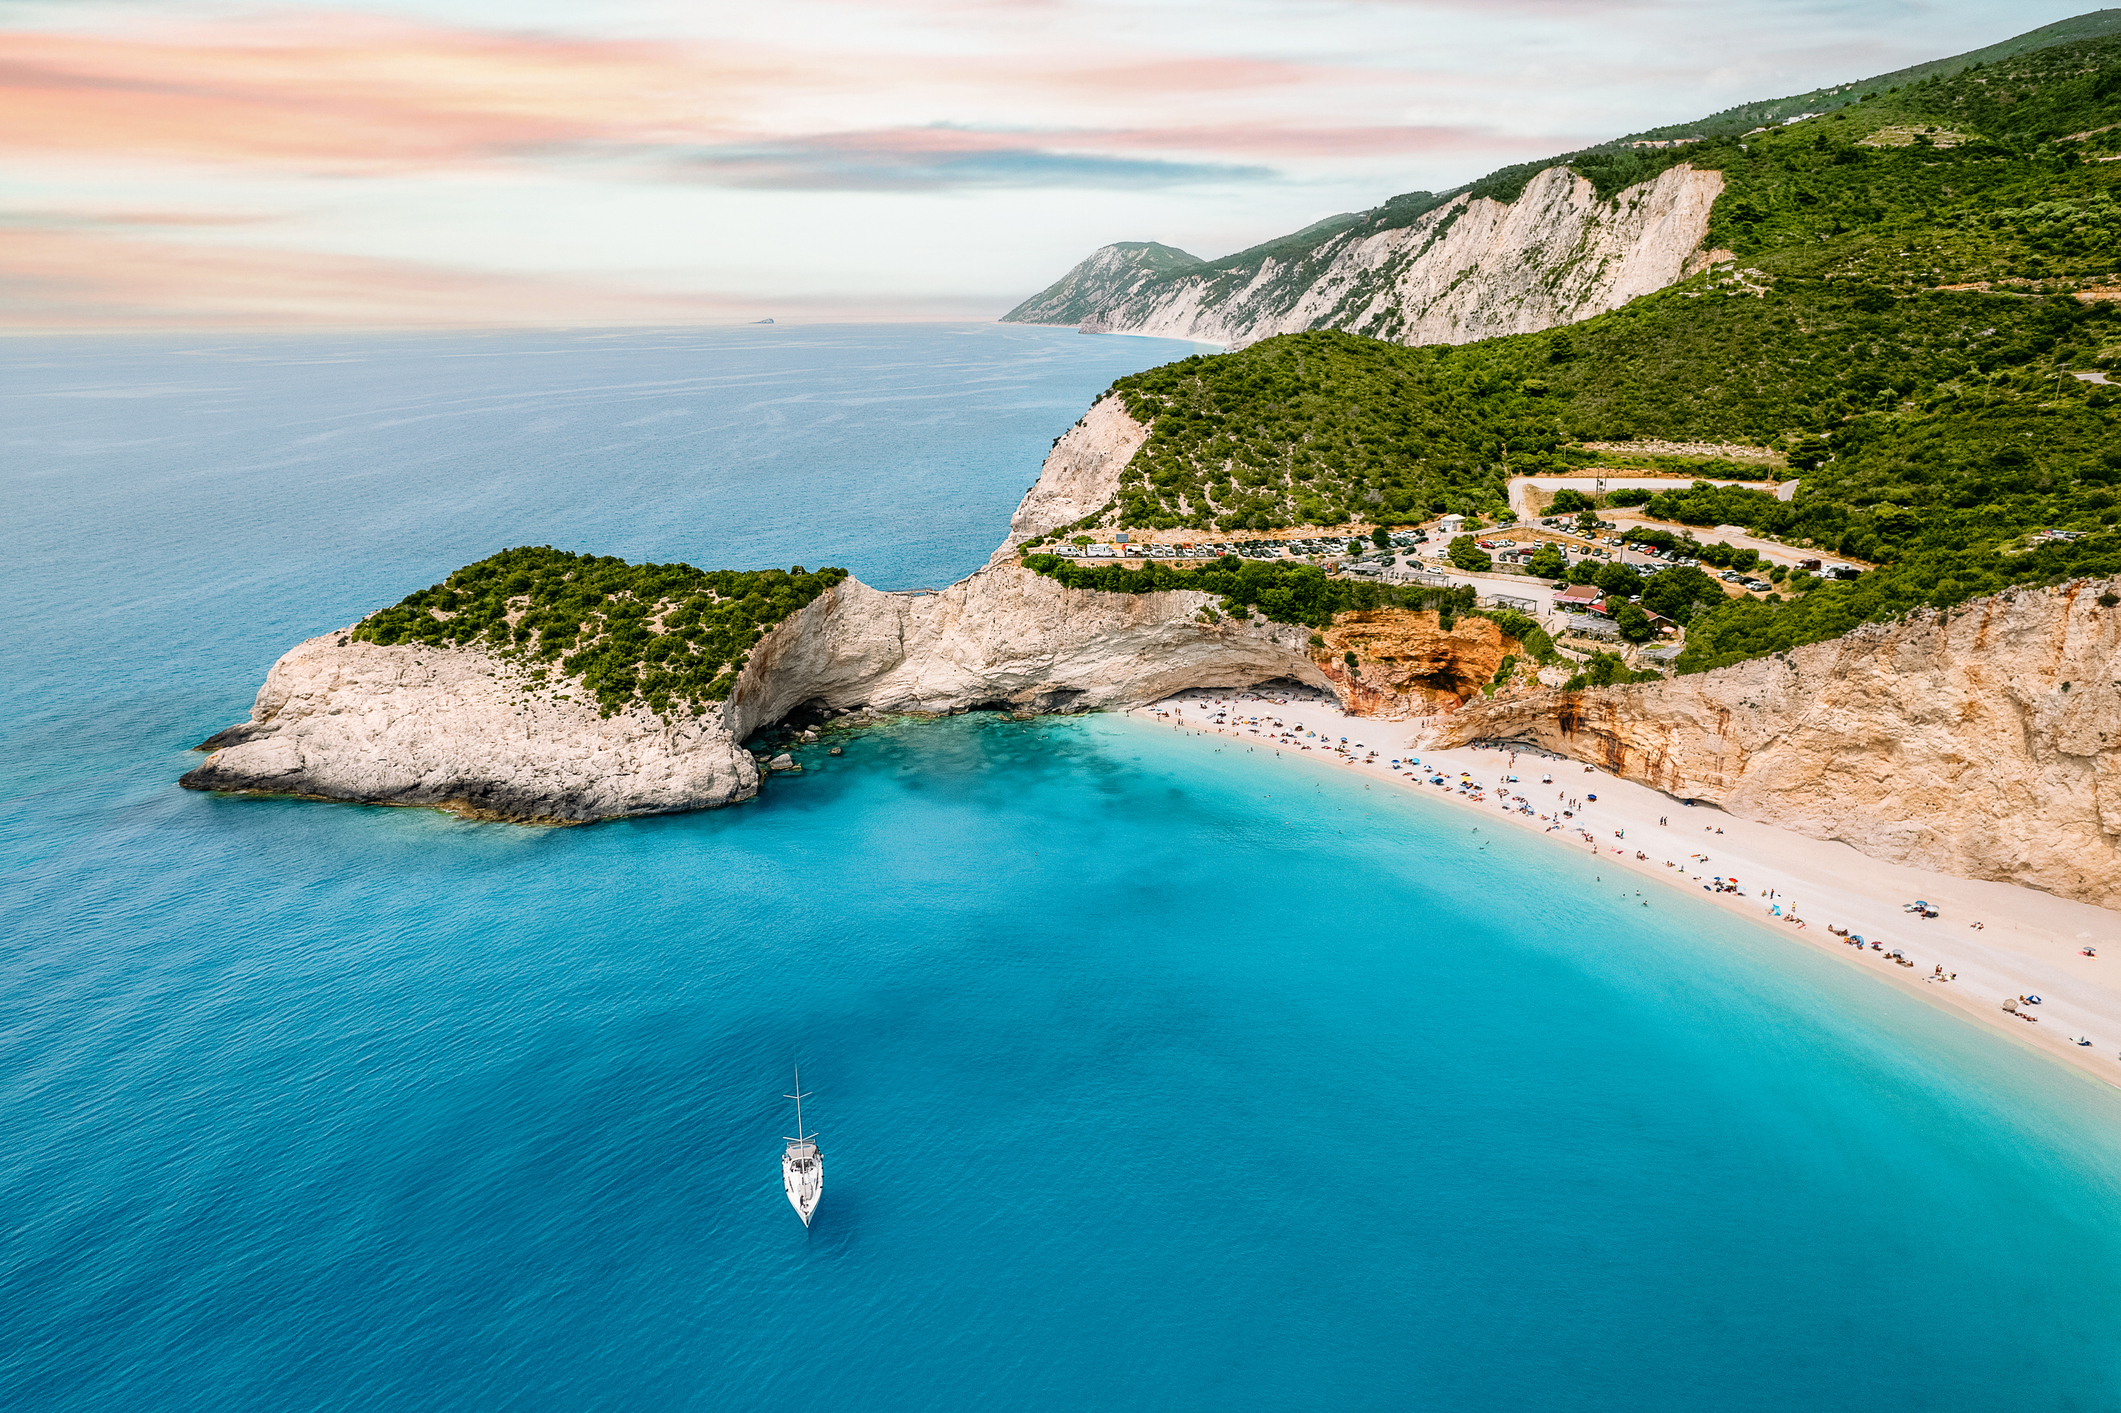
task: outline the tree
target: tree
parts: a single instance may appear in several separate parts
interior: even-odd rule
[[[1347,545],[1347,551],[1350,556],[1358,556],[1364,551],[1361,540],[1350,539]]]
[[[1580,529],[1587,531],[1597,528],[1599,520],[1595,510],[1585,509],[1577,514],[1577,523]]]
[[[1615,490],[1607,495],[1606,502],[1609,506],[1628,507],[1643,505],[1651,499],[1654,493],[1646,487],[1633,487]]]
[[[1471,535],[1460,535],[1452,539],[1447,552],[1449,562],[1456,567],[1467,572],[1487,571],[1493,568],[1492,557],[1480,550]]]
[[[1569,565],[1564,576],[1570,584],[1575,585],[1595,583],[1598,566],[1588,559],[1582,559]]]
[[[1391,537],[1389,529],[1385,526],[1379,525],[1374,528],[1370,537],[1373,544],[1380,550],[1389,549],[1391,544]]]
[[[1592,580],[1602,591],[1631,599],[1643,592],[1643,581],[1635,569],[1622,563],[1615,562],[1604,565],[1597,570]]]
[[[1657,630],[1641,607],[1634,604],[1627,604],[1621,608],[1615,616],[1615,622],[1622,637],[1632,643],[1641,643],[1656,636]]]
[[[1595,501],[1573,488],[1564,488],[1557,492],[1548,509],[1550,513],[1557,514],[1592,510],[1595,506]]]
[[[1717,582],[1697,568],[1676,567],[1664,570],[1647,581],[1642,591],[1642,604],[1646,609],[1685,625],[1699,606],[1720,603],[1726,597]]]
[[[1598,652],[1593,654],[1580,671],[1565,684],[1563,690],[1574,691],[1623,683],[1662,680],[1662,674],[1652,671],[1635,672],[1628,669],[1622,657],[1615,653]]]
[[[1554,579],[1562,577],[1566,572],[1567,565],[1565,556],[1559,547],[1549,542],[1543,542],[1534,553],[1530,566],[1531,573],[1541,578]]]

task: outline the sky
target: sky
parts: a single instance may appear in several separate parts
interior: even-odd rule
[[[0,3],[0,328],[76,330],[279,326],[581,326],[843,319],[993,319],[1112,240],[1159,240],[1210,258],[1409,190],[1450,188],[1504,164],[1555,154],[1623,133],[1976,48],[2094,7],[1943,0],[753,0],[332,0]]]

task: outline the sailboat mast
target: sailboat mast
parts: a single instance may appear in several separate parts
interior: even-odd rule
[[[798,1140],[801,1141],[804,1137],[804,1125],[801,1106],[803,1091],[801,1090],[799,1064],[795,1064],[794,1069],[796,1088],[795,1096],[798,1109]]]

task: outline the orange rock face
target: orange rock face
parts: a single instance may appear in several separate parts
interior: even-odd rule
[[[1492,620],[1475,616],[1462,617],[1446,632],[1436,612],[1390,608],[1342,614],[1322,635],[1326,646],[1313,649],[1312,658],[1337,687],[1349,712],[1391,720],[1453,712],[1494,679],[1505,657],[1523,652],[1520,643],[1504,635]],[[1345,654],[1354,652],[1357,664],[1351,672]]]

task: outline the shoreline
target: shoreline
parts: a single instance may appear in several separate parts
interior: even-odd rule
[[[1189,689],[1125,713],[1188,735],[1222,737],[1308,759],[1462,807],[1675,888],[1698,890],[1727,912],[1792,943],[1806,944],[2035,1050],[2110,1087],[2121,1088],[2121,971],[2121,927],[2109,911],[2007,883],[1975,880],[1878,861],[1850,847],[1733,816],[1712,805],[1694,806],[1582,762],[1518,750],[1480,747],[1422,750],[1405,744],[1415,724],[1347,715],[1335,701],[1244,689]],[[1321,737],[1296,746],[1249,726],[1214,723],[1215,702],[1228,703],[1232,714],[1301,724]],[[1494,787],[1508,773],[1519,777],[1508,793],[1522,796],[1532,814],[1499,804]],[[2019,1020],[2001,1004],[2022,995],[2038,995],[2042,1003],[2019,1008],[2039,1021]],[[1363,745],[1359,759],[1344,758],[1330,748],[1343,737]],[[1903,911],[1903,903],[1926,900],[1940,915],[1927,919]],[[1393,770],[1391,760],[1418,758],[1425,768],[1418,777]],[[1461,771],[1487,789],[1481,801],[1458,789]],[[1829,926],[1861,936],[1880,949],[1853,946]],[[1582,802],[1569,820],[1556,820],[1565,799]],[[1717,878],[1735,879],[1736,891],[1716,892],[1710,884]],[[1897,949],[1914,965],[1901,967],[1886,958]],[[1445,788],[1425,783],[1433,773],[1446,776]],[[1801,927],[1775,913],[1803,918]]]

